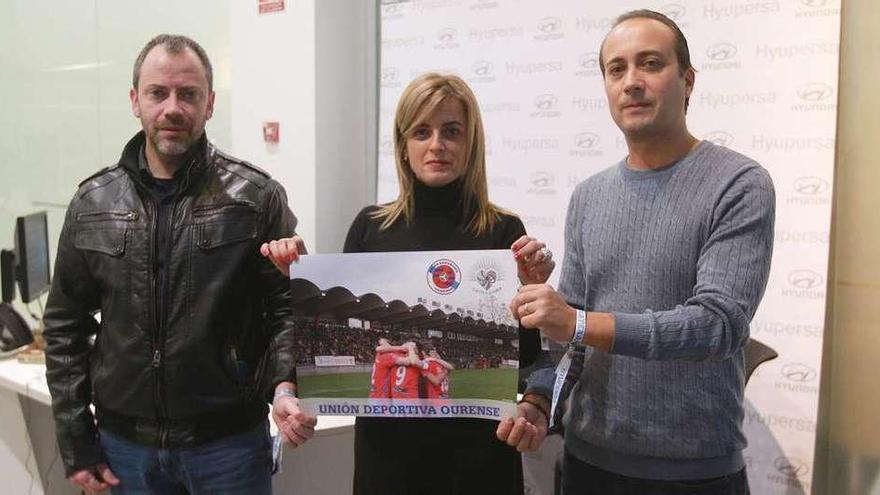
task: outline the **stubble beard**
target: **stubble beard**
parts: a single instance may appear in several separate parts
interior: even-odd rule
[[[158,138],[158,135],[154,135],[151,139],[157,151],[164,156],[177,157],[184,155],[188,152],[192,145],[192,139],[188,136],[183,140],[175,140]]]

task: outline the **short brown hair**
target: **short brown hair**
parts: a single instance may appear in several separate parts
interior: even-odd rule
[[[170,54],[180,54],[187,48],[193,51],[197,56],[205,69],[209,92],[213,90],[213,72],[211,63],[205,50],[197,42],[190,38],[182,35],[160,34],[149,41],[140,52],[135,62],[133,70],[133,86],[136,90],[138,87],[140,71],[144,61],[149,52],[157,46],[162,45]]]
[[[678,26],[672,19],[661,13],[646,9],[640,9],[624,13],[617,18],[611,28],[612,30],[620,24],[628,20],[641,18],[652,19],[662,23],[671,29],[675,38],[675,44],[674,49],[679,66],[679,70],[682,74],[689,69],[694,69],[691,62],[687,40]],[[600,68],[603,78],[605,74],[605,70],[602,51],[605,40],[600,44],[599,61]]]

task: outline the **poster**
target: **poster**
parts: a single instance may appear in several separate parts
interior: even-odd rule
[[[310,414],[388,417],[469,417],[499,420],[514,415],[519,363],[518,325],[507,308],[519,285],[516,264],[509,250],[480,250],[472,251],[333,254],[304,256],[290,268],[294,310],[297,316],[294,349],[297,360],[297,378],[301,407]]]

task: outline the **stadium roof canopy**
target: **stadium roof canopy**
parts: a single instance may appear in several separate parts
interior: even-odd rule
[[[353,318],[394,326],[399,325],[411,329],[423,330],[428,329],[495,338],[517,338],[517,328],[509,325],[498,324],[494,322],[453,313],[446,313],[440,309],[430,309],[421,304],[411,306],[399,300],[386,301],[376,294],[370,293],[356,296],[344,287],[336,286],[324,291],[306,279],[292,279],[291,283],[292,303],[295,311],[301,316],[328,317],[338,320]]]

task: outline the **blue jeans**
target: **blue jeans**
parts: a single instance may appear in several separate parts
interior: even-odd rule
[[[120,480],[120,484],[112,489],[113,495],[142,494],[220,494],[271,495],[271,444],[268,433],[268,423],[265,422],[255,429],[191,448],[163,449],[136,444],[103,429],[99,431],[100,443],[106,454],[110,468]]]

